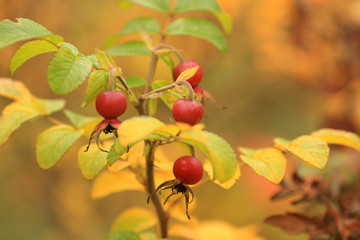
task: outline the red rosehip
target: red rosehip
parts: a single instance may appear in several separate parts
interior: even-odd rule
[[[95,106],[96,104],[96,109],[99,114],[106,119],[114,119],[121,115],[126,111],[127,105],[127,100],[125,95],[121,92],[117,91],[112,91],[108,90],[102,92],[97,96]]]
[[[185,99],[178,99],[174,104],[172,110],[172,114],[175,120],[174,121],[187,123],[191,125],[194,125],[200,122],[202,118],[204,113],[204,109],[201,103],[198,102],[194,100],[192,101]]]
[[[175,162],[173,166],[173,173],[175,177],[185,184],[194,184],[198,183],[201,179],[203,175],[203,168],[201,163],[197,158],[190,156],[184,156],[179,158],[175,161]]]
[[[188,60],[180,63],[174,68],[173,73],[174,80],[176,80],[179,75],[184,71],[187,69],[192,68],[196,66],[199,66],[198,71],[197,69],[196,73],[190,78],[186,80],[193,86],[191,87],[196,87],[200,82],[202,78],[203,74],[203,70],[199,63],[195,62],[197,61],[190,60]]]

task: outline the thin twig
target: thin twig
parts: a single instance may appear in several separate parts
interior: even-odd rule
[[[179,80],[175,82],[166,86],[159,88],[144,94],[143,95],[139,97],[139,101],[147,99],[145,98],[149,96],[151,96],[150,95],[166,91],[166,90],[170,90],[170,89],[174,88],[179,85],[184,85],[187,87],[189,94],[188,98],[190,101],[194,100],[194,94],[193,89],[190,83],[185,80]]]
[[[147,149],[146,158],[146,167],[147,185],[147,189],[148,193],[150,196],[156,210],[158,218],[160,224],[161,236],[163,238],[167,238],[168,236],[168,217],[164,210],[159,198],[158,194],[150,194],[155,191],[154,174],[154,155],[156,147],[149,141],[146,141],[146,145],[145,149]]]

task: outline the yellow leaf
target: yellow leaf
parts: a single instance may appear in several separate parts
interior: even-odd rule
[[[195,74],[197,71],[199,67],[200,66],[195,66],[195,67],[184,70],[177,78],[176,81],[185,80],[189,79],[190,78],[195,75]]]
[[[81,172],[84,177],[89,180],[94,179],[105,166],[106,166],[107,162],[107,153],[102,151],[94,144],[95,145],[90,145],[90,148],[85,153],[86,146],[81,147],[78,151],[78,161]],[[111,144],[110,142],[104,142],[104,146],[108,149]]]
[[[132,164],[132,163],[125,160],[120,159],[120,160],[115,161],[111,166],[109,164],[108,166],[108,170],[113,173],[119,172],[120,171],[126,168]]]
[[[3,96],[14,99],[15,100],[30,100],[31,98],[31,94],[24,84],[22,82],[14,80],[7,78],[0,78],[0,95]]]
[[[217,220],[211,221],[203,221],[200,225],[196,230],[197,235],[199,240],[219,240],[217,239],[226,240],[266,240],[258,235],[258,227],[254,225],[250,226],[242,227],[236,227],[229,224],[223,221]]]
[[[122,230],[134,231],[135,232],[139,233],[150,228],[155,226],[157,222],[157,219],[153,212],[150,211],[146,209],[137,207],[133,207],[135,208],[130,208],[125,211],[116,217],[116,218],[112,224],[111,228],[111,232]]]
[[[241,227],[237,227],[230,224],[224,221],[218,220],[207,220],[209,221],[196,222],[192,222],[192,221],[188,224],[173,224],[170,228],[169,232],[171,236],[176,236],[187,239],[198,240],[254,240],[265,240],[264,238],[258,235],[259,230],[257,225],[250,225]]]
[[[360,138],[357,134],[350,132],[342,130],[332,129],[321,129],[312,133],[311,135],[319,138],[329,144],[337,144],[349,147],[354,149],[358,151],[360,151]]]
[[[264,177],[270,181],[277,184],[280,183],[284,176],[286,167],[286,159],[282,152],[277,149],[273,148],[269,148],[257,150],[252,150],[245,148],[238,148],[244,154],[239,157],[247,164],[259,175]]]
[[[141,140],[153,132],[158,128],[165,125],[163,123],[155,118],[143,116],[139,116],[141,117],[134,117],[126,120],[120,124],[118,131],[119,139],[120,143],[122,146],[126,146],[130,144]]]
[[[291,141],[287,148],[292,153],[309,164],[318,168],[322,169],[326,165],[329,155],[329,148],[326,142],[321,139],[320,138],[308,135],[304,135],[306,136],[301,136]]]
[[[239,165],[237,165],[237,168],[234,174],[231,179],[230,179],[225,182],[221,183],[216,179],[217,180],[213,180],[214,183],[224,188],[225,189],[230,189],[236,182],[239,179],[241,175],[241,173]],[[210,179],[213,179],[213,169],[211,164],[209,160],[206,160],[203,165],[204,171],[206,171]]]
[[[287,148],[290,142],[291,141],[281,138],[275,138],[274,141],[275,145],[274,143],[274,146],[282,151],[286,151],[288,150]]]
[[[91,192],[91,197],[94,199],[105,197],[113,193],[131,190],[143,191],[145,190],[144,186],[140,184],[136,178],[135,174],[129,171],[125,170],[118,173],[113,173],[106,171],[101,172],[94,181]]]

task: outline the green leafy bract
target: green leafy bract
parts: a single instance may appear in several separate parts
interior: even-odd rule
[[[164,12],[164,13],[168,12],[170,5],[170,1],[168,0],[127,0],[130,2],[135,4],[140,5],[147,8],[162,12]]]
[[[180,134],[178,138],[179,141],[188,144],[192,145],[196,147],[205,153],[211,163],[213,170],[213,180],[218,180],[221,184],[229,180],[233,177],[236,172],[238,163],[236,154],[229,144],[223,139],[217,135],[206,131],[202,131],[201,134],[189,131]]]
[[[13,22],[7,19],[0,22],[0,49],[19,41],[28,40],[34,38],[39,38],[49,36],[53,34],[41,25],[31,20],[24,18],[17,18],[18,22]]]
[[[107,70],[111,70],[112,68],[116,67],[115,61],[113,59],[107,52],[99,50],[100,49],[95,48],[95,53],[97,60],[98,64],[99,62],[100,67]]]
[[[107,52],[112,56],[124,56],[143,55],[150,55],[151,53],[147,46],[144,42],[136,41],[129,41],[131,42],[127,42],[117,45],[116,45],[107,49]]]
[[[107,234],[105,240],[140,240],[140,236],[136,233],[132,231],[117,231]]]
[[[121,29],[120,34],[126,34],[137,33],[141,29],[149,33],[159,33],[160,31],[160,26],[159,24],[154,18],[150,17],[138,17],[140,18],[136,18],[132,19],[126,23],[126,25]]]
[[[58,94],[65,94],[69,93],[79,86],[86,78],[89,74],[92,66],[92,62],[86,57],[81,56],[76,48],[72,45],[64,42],[52,60],[48,69],[47,76],[49,85],[52,91]]]
[[[204,19],[196,18],[179,18],[170,24],[167,30],[167,34],[172,35],[189,35],[200,38],[206,40],[212,44],[223,52],[227,51],[226,50],[226,41],[222,32],[217,25],[210,21]]]
[[[37,161],[40,167],[44,169],[47,169],[53,166],[56,162],[62,158],[62,157],[70,148],[75,142],[78,139],[83,135],[83,131],[76,131],[73,127],[66,125],[59,125],[48,128],[38,135],[36,146],[36,151]]]
[[[10,65],[10,70],[12,75],[18,67],[19,67],[25,62],[33,57],[44,53],[53,52],[57,51],[57,48],[51,43],[45,40],[37,40],[26,43],[19,48],[12,59]]]
[[[104,70],[95,70],[90,73],[90,74],[88,78],[88,82],[86,90],[86,100],[84,104],[81,106],[84,107],[88,105],[88,104],[95,100],[98,94],[107,89],[108,89],[109,81],[108,82],[109,76],[109,72]]]

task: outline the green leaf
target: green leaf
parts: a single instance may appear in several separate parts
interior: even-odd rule
[[[142,77],[136,76],[130,76],[125,78],[127,85],[131,88],[137,87],[141,87],[146,85],[146,81]]]
[[[216,0],[195,0],[197,1],[191,0],[179,0],[181,1],[176,1],[176,3],[174,9],[174,13],[181,13],[193,11],[221,11],[221,9],[218,4]]]
[[[95,54],[90,54],[92,55],[88,55],[87,57],[92,63],[95,68],[101,68],[101,67],[97,59]]]
[[[61,99],[44,99],[36,98],[34,97],[33,99],[34,101],[37,105],[42,116],[43,115],[48,115],[55,112],[59,111],[64,108],[65,104],[65,100]]]
[[[139,116],[141,117],[133,117],[128,119],[121,123],[118,129],[119,140],[121,145],[124,146],[128,146],[129,144],[137,142],[143,139],[148,135],[152,133],[160,127],[165,125],[164,124],[164,123],[155,118],[143,116]]]
[[[247,164],[259,175],[264,177],[270,181],[277,184],[280,183],[284,176],[286,168],[286,159],[282,152],[277,149],[273,148],[260,149],[256,150],[245,148],[238,148],[243,154],[239,157]]]
[[[103,91],[107,89],[108,89],[109,81],[109,73],[108,71],[100,70],[95,70],[90,73],[90,74],[88,78],[88,82],[86,90],[86,99],[85,103],[81,106],[84,107],[95,100],[98,95],[99,94]]]
[[[177,13],[181,13],[193,11],[207,11],[213,14],[218,20],[222,26],[225,32],[225,33],[229,34],[232,30],[233,26],[231,17],[227,14],[223,12],[222,11],[216,0],[195,0],[197,1],[189,0],[180,0],[182,1],[177,1],[174,8],[174,12]]]
[[[128,0],[132,3],[143,6],[144,7],[154,10],[166,13],[167,12],[169,11],[170,3],[170,1],[168,0]]]
[[[167,34],[172,35],[189,35],[203,39],[211,43],[223,52],[227,51],[226,50],[226,41],[222,32],[217,25],[210,21],[204,19],[196,18],[179,18],[170,24],[167,30]]]
[[[107,52],[99,50],[96,47],[95,50],[95,54],[98,62],[101,67],[107,70],[111,70],[111,69],[116,67],[116,65],[113,59]]]
[[[44,169],[47,169],[53,166],[56,162],[62,158],[62,157],[70,148],[75,142],[77,140],[83,135],[83,131],[76,131],[73,127],[66,125],[58,125],[49,128],[39,134],[36,144],[36,151],[37,161],[40,167]]]
[[[31,20],[24,18],[17,18],[18,22],[13,22],[7,19],[0,22],[0,49],[19,41],[28,40],[28,39],[37,38],[48,36],[53,34],[41,25]]]
[[[114,232],[107,234],[105,240],[140,240],[140,236],[136,233],[132,231],[118,231]]]
[[[169,70],[171,80],[175,80],[173,78],[173,74],[172,74],[175,67],[173,59],[167,54],[167,55],[160,56],[160,59],[165,63]]]
[[[37,105],[33,103],[29,102],[22,101],[18,101],[10,104],[4,108],[3,113],[0,119],[0,124],[1,128],[0,135],[0,145],[4,144],[7,140],[13,131],[20,127],[22,124],[28,120],[40,115],[40,112]]]
[[[360,151],[360,138],[357,134],[343,130],[331,129],[325,128],[327,129],[321,129],[314,132],[311,135],[319,138],[329,144],[336,144],[344,146],[350,147],[358,151]]]
[[[43,39],[48,41],[52,43],[58,47],[60,47],[61,43],[62,45],[63,40],[64,40],[62,36],[58,35],[48,35],[50,36],[40,37]]]
[[[30,92],[27,88],[22,82],[14,80],[7,78],[0,78],[0,95],[6,97],[16,100],[28,100],[32,97]]]
[[[95,120],[97,118],[85,116],[74,112],[66,109],[63,111],[66,116],[75,127],[79,128]]]
[[[96,177],[102,169],[106,166],[107,162],[107,153],[102,151],[96,146],[90,146],[90,147],[87,152],[84,152],[86,148],[85,146],[81,148],[80,148],[78,152],[78,161],[80,169],[83,175],[86,179],[90,180]]]
[[[111,147],[107,156],[107,161],[110,166],[124,154],[128,149],[128,147],[121,146],[119,140],[120,139],[116,139],[112,146]]]
[[[213,170],[213,180],[218,180],[221,184],[231,179],[236,172],[238,163],[236,154],[229,144],[223,139],[217,135],[206,131],[202,131],[199,135],[194,132],[188,131],[189,132],[184,132],[179,135],[178,140],[181,142],[192,145],[196,147],[205,153],[211,163]]]
[[[150,228],[155,226],[157,222],[156,218],[152,212],[146,209],[137,207],[132,208],[128,209],[116,217],[116,218],[112,224],[111,229],[112,232],[122,230],[128,230],[133,231],[139,233]]]
[[[115,34],[117,35],[113,35],[105,39],[104,44],[104,49],[106,49],[106,50],[111,47],[115,45],[118,40],[124,35],[121,34]]]
[[[124,27],[121,29],[120,34],[126,34],[137,33],[141,29],[149,33],[159,33],[160,31],[160,26],[159,24],[154,18],[150,17],[138,17],[140,18],[136,18],[132,19],[126,23]]]
[[[124,43],[108,48],[107,51],[111,56],[124,56],[143,55],[150,55],[151,53],[150,51],[144,42],[136,41],[132,41]]]
[[[213,15],[217,18],[221,25],[223,29],[226,34],[230,34],[232,32],[233,28],[233,22],[231,16],[229,14],[222,12],[212,12]]]
[[[51,43],[45,40],[37,40],[26,43],[19,48],[12,59],[10,65],[10,70],[12,75],[18,67],[19,67],[25,62],[31,58],[44,53],[53,52],[57,51],[57,48]]]
[[[79,86],[86,78],[89,74],[92,66],[92,62],[86,57],[79,56],[78,50],[73,45],[64,42],[52,60],[48,69],[47,76],[49,85],[53,92],[60,94],[65,94],[69,93]]]

